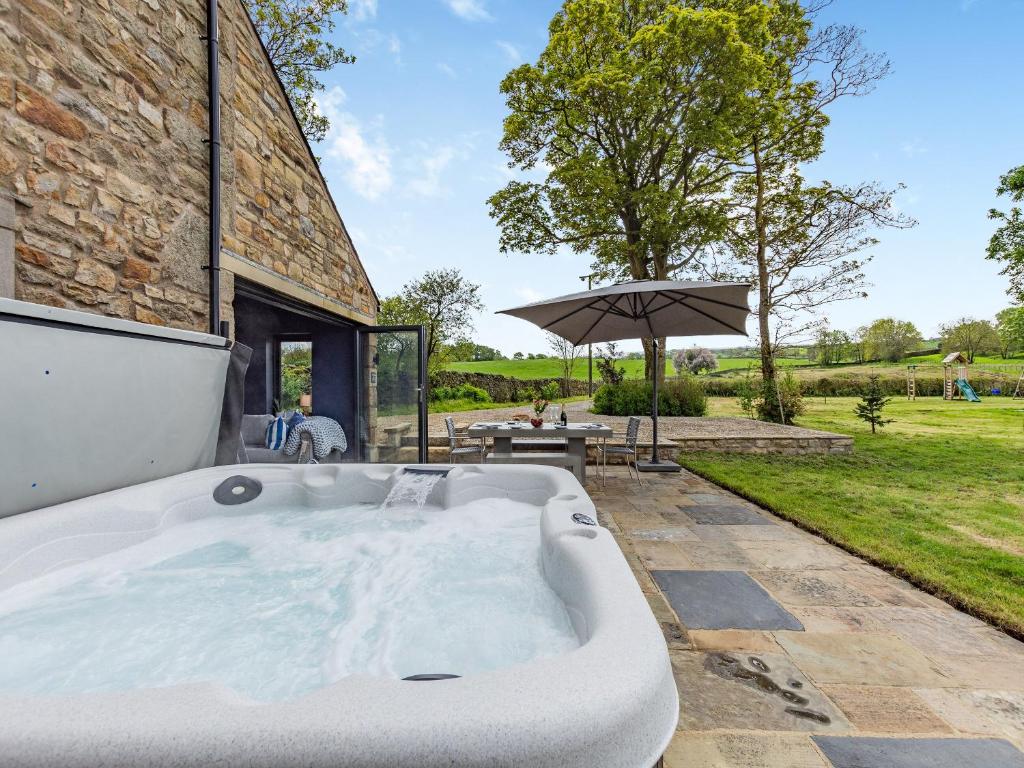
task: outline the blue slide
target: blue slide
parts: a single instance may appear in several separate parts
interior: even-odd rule
[[[964,379],[957,379],[956,384],[966,400],[973,402],[980,402],[981,400],[968,382]]]

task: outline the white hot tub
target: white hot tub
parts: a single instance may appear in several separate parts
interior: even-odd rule
[[[444,476],[391,465],[310,466],[250,465],[204,469],[0,520],[0,751],[4,766],[430,766],[654,766],[673,735],[678,716],[677,693],[663,636],[612,535],[593,524],[597,513],[581,485],[564,469],[458,466]]]

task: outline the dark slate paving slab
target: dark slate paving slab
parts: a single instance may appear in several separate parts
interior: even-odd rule
[[[860,737],[814,736],[812,738],[836,768],[1024,768],[1024,755],[1006,740],[997,739],[927,738],[923,739]]]
[[[681,510],[699,524],[724,525],[774,525],[773,521],[748,508],[732,504],[701,504],[692,506],[678,506]]]
[[[685,570],[655,570],[650,573],[682,622],[690,629],[724,629],[803,630],[802,624],[771,597],[769,593],[743,571]]]

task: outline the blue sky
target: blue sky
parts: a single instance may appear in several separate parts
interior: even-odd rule
[[[554,0],[350,0],[350,14],[339,23],[334,38],[359,59],[326,75],[323,103],[333,129],[319,148],[324,174],[379,295],[387,296],[429,268],[458,267],[468,279],[480,284],[487,309],[476,322],[477,340],[506,352],[547,351],[542,333],[522,321],[492,314],[494,310],[579,289],[590,260],[585,256],[502,255],[497,248],[498,235],[484,201],[510,178],[504,156],[497,150],[505,108],[497,85],[512,66],[534,60],[545,44],[547,23],[560,4]],[[1020,79],[1023,0],[837,0],[822,19],[864,27],[869,48],[888,54],[894,71],[873,94],[834,107],[824,157],[807,173],[843,184],[870,180],[907,187],[897,198],[899,208],[920,222],[912,231],[882,232],[868,271],[870,298],[831,306],[827,313],[834,328],[850,329],[883,315],[912,320],[926,336],[936,333],[939,324],[966,315],[989,318],[1006,305],[1005,282],[983,253],[992,229],[985,212],[997,202],[994,191],[999,174],[1024,161],[1024,101]],[[715,347],[743,343],[735,336],[691,340]]]

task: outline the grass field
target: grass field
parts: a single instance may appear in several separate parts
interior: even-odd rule
[[[823,366],[812,365],[806,359],[792,358],[778,358],[778,364],[792,369],[797,377],[817,378],[824,376],[843,376],[877,374],[905,375],[909,363],[919,364],[918,375],[942,376],[941,355],[936,354],[906,359],[897,363],[885,362]],[[451,363],[447,365],[448,370],[502,375],[522,379],[560,378],[562,374],[561,361],[552,359],[535,360],[509,360]],[[978,356],[974,365],[976,369],[1000,370],[1012,375],[1024,368],[1024,356],[1006,360],[998,357]],[[717,375],[743,375],[752,367],[756,368],[761,363],[755,358],[719,358]],[[643,371],[643,360],[622,360],[618,363],[624,368],[628,378],[639,378]],[[587,380],[587,361],[585,357],[575,362],[574,379]],[[674,377],[675,371],[670,362],[666,361],[666,374]],[[594,378],[599,380],[595,360]]]
[[[894,399],[885,413],[895,421],[876,435],[852,415],[856,398],[808,399],[808,413],[799,420],[800,425],[854,435],[855,451],[850,456],[810,457],[683,454],[681,463],[700,474],[933,591],[953,603],[1016,633],[1024,636],[1024,470],[1020,461],[1024,448],[1024,402],[987,397],[982,403],[945,402],[937,398],[920,398],[914,402]],[[741,415],[734,400],[713,397],[709,415]]]
[[[523,379],[535,379],[562,378],[562,364],[560,360],[550,359],[538,360],[510,360],[450,363],[446,366],[447,370],[491,374],[496,374]],[[760,364],[753,358],[719,358],[718,363],[721,371],[736,369],[746,371],[750,366]],[[625,369],[627,378],[640,378],[643,373],[644,360],[621,360],[617,363]],[[584,357],[576,362],[574,369],[574,379],[587,380],[587,359]],[[779,359],[779,365],[806,366],[808,361],[797,359]],[[671,363],[666,361],[666,375],[675,376],[675,370]],[[594,376],[596,381],[600,378],[597,371],[595,358]]]

